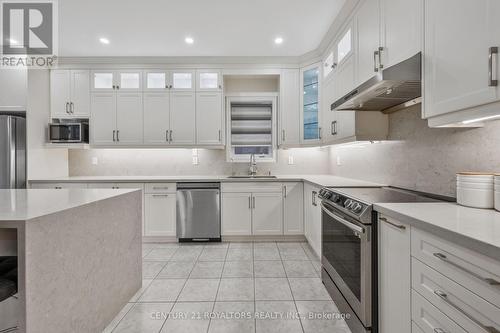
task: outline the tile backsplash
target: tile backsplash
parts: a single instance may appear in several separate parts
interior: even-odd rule
[[[330,151],[330,173],[340,176],[362,179],[427,192],[456,197],[455,174],[460,171],[475,171],[500,172],[500,121],[487,122],[483,128],[428,128],[426,120],[422,120],[420,116],[420,105],[389,115],[390,126],[389,142],[361,145],[333,146]]]

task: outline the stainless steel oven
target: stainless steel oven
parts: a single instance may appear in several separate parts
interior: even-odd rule
[[[89,143],[89,127],[88,123],[84,122],[65,122],[61,123],[49,123],[49,141],[53,143]]]
[[[327,275],[323,278],[330,278],[334,285],[340,293],[343,300],[335,300],[338,306],[341,301],[347,303],[348,307],[339,306],[340,310],[345,313],[350,313],[351,317],[349,320],[352,333],[363,332],[372,332],[373,316],[374,309],[372,300],[374,289],[372,275],[373,265],[374,243],[372,225],[362,223],[323,200],[321,204],[322,214],[322,263],[323,269]]]

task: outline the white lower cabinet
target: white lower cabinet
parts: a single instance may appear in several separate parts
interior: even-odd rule
[[[252,235],[283,235],[283,216],[282,212],[283,208],[282,201],[282,193],[252,193],[252,200],[253,204],[252,213]]]
[[[145,193],[144,230],[144,236],[176,236],[176,193]]]
[[[303,183],[299,182],[293,183],[283,183],[283,233],[286,235],[304,235],[304,215],[303,210],[304,208]]]
[[[30,186],[33,189],[60,189],[79,188],[87,188],[87,184],[85,183],[35,183]]]
[[[320,200],[318,197],[318,195],[320,188],[306,183],[304,186],[304,230],[305,236],[309,244],[315,252],[318,257],[321,258],[321,237],[322,233],[321,226],[321,211]]]
[[[237,235],[242,236],[251,235],[252,231],[252,198],[251,193],[222,193],[222,230],[221,234],[224,236],[233,236]]]
[[[379,220],[378,228],[379,256],[379,331],[386,333],[402,333],[411,331],[411,310],[410,291],[411,287],[410,234],[410,227],[393,220],[388,217],[382,216]]]

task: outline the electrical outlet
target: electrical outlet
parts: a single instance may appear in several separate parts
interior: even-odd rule
[[[92,165],[98,165],[98,158],[96,157],[92,157]]]
[[[341,166],[342,165],[341,160],[340,154],[339,156],[338,154],[336,160],[337,166]]]
[[[288,158],[288,165],[294,165],[294,159],[293,155],[289,155]]]

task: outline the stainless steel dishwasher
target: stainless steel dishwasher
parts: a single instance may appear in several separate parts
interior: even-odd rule
[[[221,241],[221,222],[220,199],[220,183],[177,183],[177,198],[176,202],[177,210],[177,216],[176,220],[177,230],[177,236],[179,242],[190,241]]]

